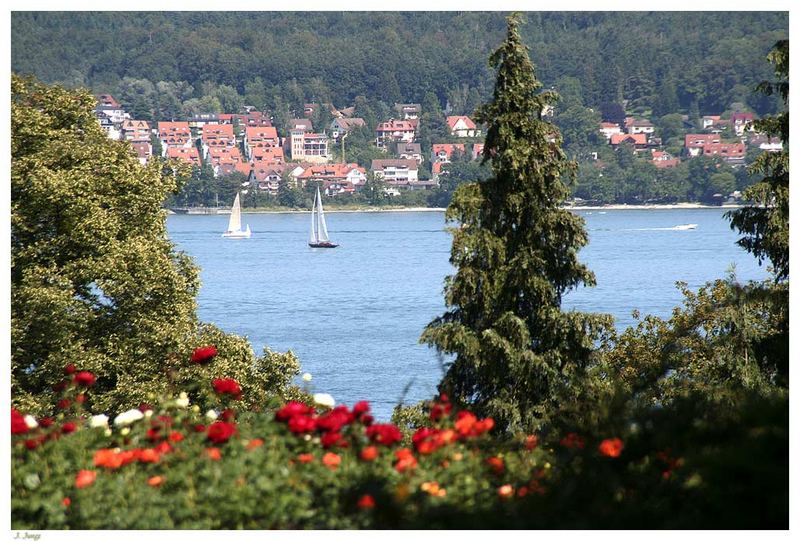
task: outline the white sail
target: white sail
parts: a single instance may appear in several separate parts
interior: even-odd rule
[[[236,232],[241,231],[241,209],[240,204],[239,193],[237,192],[233,205],[230,216],[228,228],[228,232]]]
[[[316,220],[317,195],[315,198],[314,203],[312,207],[311,218],[311,226],[310,230],[309,243],[317,243],[318,241],[317,235]]]
[[[318,237],[319,241],[324,242],[330,241],[329,240],[324,214],[319,188],[317,188],[318,210]]]

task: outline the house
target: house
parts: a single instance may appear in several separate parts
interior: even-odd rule
[[[240,173],[246,177],[249,177],[251,170],[251,165],[247,163],[224,161],[215,166],[212,167],[214,172],[215,177],[226,176],[235,173]]]
[[[188,121],[190,128],[200,129],[207,124],[219,124],[219,116],[215,113],[198,113],[190,117]]]
[[[465,145],[460,143],[458,144],[432,144],[431,160],[432,164],[438,162],[443,163],[450,163],[452,160],[453,153],[459,152],[464,155],[465,151]]]
[[[742,143],[709,143],[702,147],[702,156],[720,157],[724,160],[730,163],[739,164],[744,163],[745,155],[745,145]]]
[[[337,140],[342,136],[354,128],[367,126],[363,118],[342,118],[335,118],[329,126],[331,137]]]
[[[268,191],[276,195],[283,180],[283,176],[286,170],[286,165],[256,165],[249,171],[248,181],[262,191]]]
[[[308,132],[313,132],[313,125],[311,119],[291,119],[289,123],[288,130],[302,130]]]
[[[721,141],[719,134],[685,134],[685,147],[690,157],[695,157],[701,155],[703,147],[708,144],[719,144]]]
[[[251,150],[250,161],[255,164],[281,164],[285,163],[284,151],[282,147],[253,147]]]
[[[97,96],[98,100],[98,103],[101,105],[113,106],[113,107],[121,109],[121,105],[114,99],[112,95],[108,94],[101,94]]]
[[[744,134],[745,130],[754,131],[753,123],[755,119],[754,113],[733,113],[730,118],[730,122],[737,136],[740,136]]]
[[[372,160],[371,169],[376,178],[383,178],[387,183],[396,182],[418,182],[418,164],[416,160],[410,159],[379,159]]]
[[[376,131],[376,144],[378,148],[384,149],[388,149],[392,143],[403,142],[413,142],[416,132],[415,124],[408,120],[401,120],[389,119],[391,120],[378,124]]]
[[[347,164],[343,163],[332,163],[334,164],[316,165],[312,165],[304,169],[302,173],[296,177],[301,186],[305,186],[310,182],[317,182],[326,195],[332,196],[344,193],[354,193],[358,187],[363,186],[366,182],[366,170],[354,163]]]
[[[770,137],[765,134],[757,134],[748,138],[747,144],[752,147],[758,147],[760,150],[768,152],[780,152],[783,148],[783,143],[779,137]]]
[[[610,137],[610,145],[616,148],[623,143],[632,145],[635,152],[645,151],[648,145],[646,134],[615,134]]]
[[[233,126],[230,124],[207,124],[202,127],[201,143],[204,160],[208,157],[210,148],[228,148],[236,146],[236,140],[234,135]]]
[[[650,121],[646,120],[633,119],[631,122],[626,125],[627,133],[633,135],[644,134],[649,135],[654,133],[655,129],[654,125]]]
[[[117,128],[118,125],[113,122],[110,117],[100,114],[101,115],[96,115],[101,128],[106,134],[108,138],[115,140],[119,140],[121,136],[121,131]]]
[[[620,126],[616,123],[605,122],[601,122],[599,131],[608,141],[614,135],[618,135],[622,133]]]
[[[134,152],[142,165],[145,165],[149,159],[152,155],[152,146],[149,141],[132,141],[131,144],[133,152]]]
[[[421,111],[421,104],[405,104],[395,103],[394,108],[397,113],[399,117],[405,120],[412,119],[416,119],[420,117]]]
[[[238,147],[234,146],[233,147],[227,146],[214,146],[212,147],[208,147],[206,158],[212,167],[228,162],[234,164],[244,162]]]
[[[134,142],[139,142],[141,141],[150,142],[150,127],[147,121],[140,120],[132,120],[128,119],[122,122],[121,135],[122,139]]]
[[[448,116],[446,120],[451,135],[458,137],[475,137],[480,135],[480,131],[472,120],[467,116]]]
[[[253,151],[256,148],[262,148],[264,147],[271,148],[280,147],[280,142],[276,128],[272,127],[246,127],[243,140],[248,159],[252,161]]]
[[[418,143],[413,143],[397,142],[395,149],[395,154],[401,159],[412,159],[416,160],[418,164],[423,162],[423,158],[421,152],[421,145]]]
[[[290,131],[290,142],[291,156],[292,160],[304,160],[313,163],[324,163],[328,161],[329,157],[328,151],[329,139],[327,135],[323,133],[314,133],[308,132],[301,128],[297,128]]]
[[[166,156],[168,148],[193,148],[191,132],[188,122],[168,122],[160,121],[158,124],[158,138],[162,146],[162,156]]]
[[[680,159],[672,157],[670,154],[665,151],[651,150],[651,160],[654,165],[658,168],[666,168],[677,167],[680,163]]]
[[[707,115],[702,117],[702,127],[704,130],[713,128],[714,126],[718,126],[720,122],[721,118],[719,115]]]
[[[188,147],[166,147],[166,157],[169,159],[176,159],[188,164],[193,165],[200,166],[201,164],[200,156],[198,150],[193,146]]]
[[[482,157],[484,149],[484,143],[475,143],[472,147],[471,156],[472,154],[472,160],[476,160]]]
[[[106,117],[114,124],[117,126],[121,125],[125,120],[130,118],[129,114],[125,112],[123,108],[119,105],[101,105],[96,106],[94,109],[95,116],[99,118]]]

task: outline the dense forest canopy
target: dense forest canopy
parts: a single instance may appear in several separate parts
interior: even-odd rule
[[[429,91],[460,113],[488,98],[494,76],[485,60],[492,46],[503,38],[504,12],[367,13],[353,12],[68,12],[16,12],[12,14],[12,71],[70,87],[87,86],[95,92],[117,92],[123,78],[189,83],[184,91],[199,99],[226,84],[253,105],[272,108],[279,99],[297,108],[304,101],[331,101],[338,107],[350,106],[357,96],[390,104],[401,101],[422,103]],[[605,102],[622,102],[664,114],[677,111],[699,114],[720,114],[732,103],[742,103],[760,116],[777,111],[780,100],[752,92],[755,85],[772,74],[763,59],[775,41],[788,38],[788,12],[676,12],[672,13],[550,12],[528,14],[521,31],[541,81],[560,90],[566,81],[578,80],[573,86],[586,106],[598,107]]]

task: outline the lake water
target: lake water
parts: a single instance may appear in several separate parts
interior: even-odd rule
[[[417,343],[424,326],[443,311],[443,278],[453,271],[449,263],[450,238],[441,212],[327,213],[330,237],[341,246],[335,249],[312,249],[307,246],[309,214],[245,214],[242,219],[254,232],[249,240],[222,239],[228,215],[170,215],[166,221],[170,238],[202,267],[198,316],[230,332],[247,336],[259,355],[266,346],[275,351],[292,350],[300,359],[302,370],[313,374],[313,391],[331,393],[338,402],[350,404],[362,399],[370,400],[377,417],[386,419],[402,397],[407,404],[432,396],[443,371],[434,351]],[[683,280],[694,290],[709,280],[723,277],[733,263],[739,280],[762,279],[767,273],[752,257],[734,244],[736,237],[720,209],[577,211],[585,219],[590,241],[579,256],[595,273],[598,286],[569,292],[564,301],[565,307],[612,314],[619,329],[632,324],[633,309],[667,318],[682,298],[674,283]],[[674,225],[698,224],[695,230],[673,230]]]

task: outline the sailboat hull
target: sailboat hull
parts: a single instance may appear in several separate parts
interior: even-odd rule
[[[248,229],[247,231],[240,231],[226,232],[222,234],[222,237],[229,238],[250,238],[251,233]]]
[[[314,242],[316,243],[308,242],[309,246],[313,248],[334,248],[340,245],[330,242]]]

